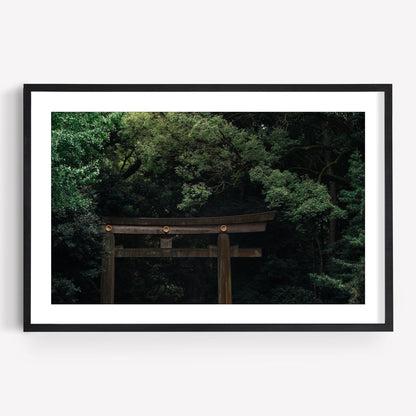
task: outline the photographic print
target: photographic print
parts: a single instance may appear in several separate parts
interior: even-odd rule
[[[389,163],[391,134],[391,90],[389,86],[352,87],[344,86],[229,86],[62,86],[32,85],[26,87],[25,105],[26,195],[30,183],[32,201],[26,200],[26,244],[30,232],[32,245],[25,248],[25,329],[31,330],[391,330],[391,200]]]
[[[178,303],[364,303],[364,151],[365,113],[52,113],[52,303]],[[217,292],[217,273],[221,262],[218,238],[224,238],[228,257],[233,257],[226,278],[232,281],[225,302]],[[103,293],[108,272],[112,294]]]

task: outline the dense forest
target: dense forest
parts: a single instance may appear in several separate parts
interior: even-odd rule
[[[262,258],[232,258],[233,303],[364,303],[364,113],[90,113],[52,113],[52,303],[100,303],[101,259],[104,251],[101,224],[103,216],[160,217],[193,217],[247,214],[275,210],[277,214],[264,233],[231,234],[231,243],[244,247],[263,247]],[[216,258],[142,258],[138,259],[116,259],[115,303],[217,303],[217,273]],[[129,247],[158,247],[158,239],[151,236],[124,235],[116,237],[116,243]],[[216,242],[215,236],[174,236],[174,247],[205,247]]]

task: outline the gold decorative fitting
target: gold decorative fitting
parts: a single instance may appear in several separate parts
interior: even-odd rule
[[[108,233],[109,232],[112,230],[112,226],[110,225],[106,225],[105,229]]]
[[[226,225],[222,225],[221,224],[220,229],[222,232],[226,232],[227,230],[227,226]]]
[[[166,233],[168,233],[170,229],[169,226],[164,226],[163,228],[163,232]]]

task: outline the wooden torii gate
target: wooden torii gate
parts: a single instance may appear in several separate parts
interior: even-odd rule
[[[262,248],[240,248],[236,246],[230,246],[229,233],[265,232],[267,222],[273,220],[276,211],[271,211],[262,213],[219,217],[172,218],[104,217],[102,226],[104,234],[105,253],[102,264],[101,289],[101,303],[108,304],[114,304],[115,258],[162,257],[216,257],[218,261],[218,304],[232,304],[231,285],[231,257],[262,257]],[[208,246],[208,248],[172,248],[172,235],[182,235],[184,234],[218,234],[217,246]],[[125,248],[121,246],[115,246],[115,234],[131,234],[160,235],[160,248]]]

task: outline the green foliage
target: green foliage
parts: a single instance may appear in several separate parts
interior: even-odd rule
[[[178,208],[183,211],[193,214],[198,212],[201,207],[205,204],[212,193],[212,189],[208,188],[206,184],[201,182],[196,184],[183,184],[182,193],[183,197],[182,202],[178,204]]]
[[[364,303],[365,297],[365,265],[364,261],[365,231],[364,225],[365,221],[365,210],[364,206],[365,198],[364,186],[365,182],[365,171],[363,158],[359,151],[355,151],[351,154],[347,176],[350,181],[350,188],[341,190],[339,198],[340,203],[344,204],[346,212],[348,213],[348,221],[345,230],[343,234],[337,243],[335,255],[333,259],[334,266],[334,274],[343,281],[348,282],[351,289],[350,303]]]
[[[99,181],[100,167],[102,163],[102,152],[105,145],[109,142],[111,133],[118,127],[123,114],[115,113],[52,113],[52,139],[51,143],[52,165],[52,210],[56,212],[77,211],[85,211],[90,208],[93,201],[91,194],[91,186]]]
[[[78,297],[78,293],[80,293],[81,289],[75,285],[72,279],[66,278],[60,274],[55,273],[52,282],[52,299],[53,303],[77,303]]]
[[[315,224],[319,222],[327,221],[331,218],[341,218],[345,216],[344,212],[337,206],[331,203],[331,199],[326,186],[307,177],[300,177],[295,173],[288,171],[282,171],[258,166],[250,171],[250,176],[253,181],[260,182],[263,186],[263,192],[265,196],[265,201],[270,209],[280,208],[283,212],[286,218],[294,223],[300,229],[310,224]]]
[[[96,189],[94,188],[101,180],[100,175],[103,164],[103,151],[119,128],[123,115],[119,113],[52,113],[52,135],[51,139],[52,153],[52,250],[53,259],[52,270],[52,303],[65,303],[90,302],[95,303],[99,301],[99,280],[102,250],[102,237],[99,228],[99,218],[95,212]]]
[[[325,274],[310,273],[309,276],[311,280],[312,284],[320,299],[322,299],[323,303],[347,303],[352,294],[349,286],[345,284],[340,280],[336,278],[333,278]]]
[[[181,212],[186,215],[194,214],[209,202],[210,196],[222,194],[228,190],[237,187],[247,179],[249,169],[269,157],[263,145],[256,136],[238,128],[225,120],[222,116],[209,113],[129,113],[124,118],[125,126],[121,133],[121,142],[115,146],[115,155],[111,164],[111,170],[131,181],[158,182],[160,192],[172,192],[166,200],[165,211],[173,214]]]
[[[53,213],[52,218],[52,276],[52,297],[53,303],[74,303],[78,302],[97,303],[99,299],[99,279],[101,267],[101,257],[103,253],[102,242],[102,234],[99,227],[100,219],[96,214],[88,212],[83,213],[77,212],[67,213]]]

